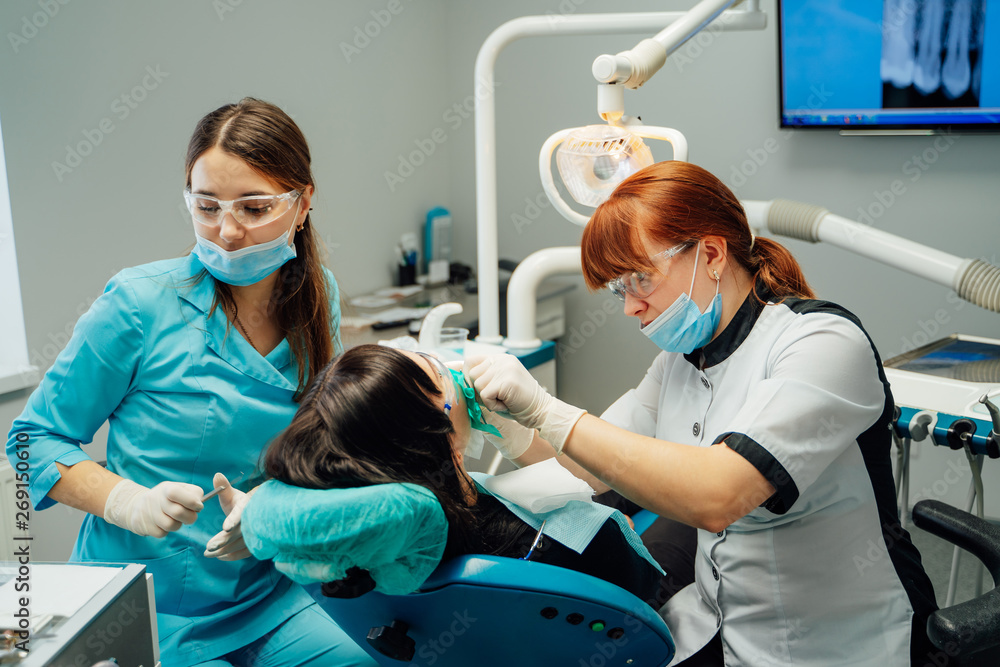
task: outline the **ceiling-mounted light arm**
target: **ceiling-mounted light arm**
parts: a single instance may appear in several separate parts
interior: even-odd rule
[[[707,25],[739,0],[703,0],[681,18],[664,29],[654,37],[643,40],[632,49],[613,55],[600,55],[592,64],[592,73],[599,84],[606,84],[611,87],[620,86],[635,89],[641,86],[653,76],[664,64],[668,56]]]

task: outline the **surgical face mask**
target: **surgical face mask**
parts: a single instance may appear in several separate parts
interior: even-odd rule
[[[646,326],[640,330],[660,348],[668,352],[688,353],[707,344],[711,339],[721,320],[722,302],[717,280],[717,293],[703,314],[696,304],[691,300],[690,296],[698,271],[698,254],[701,248],[699,244],[695,259],[695,267],[688,293],[682,293],[671,306]]]
[[[257,283],[297,256],[294,243],[289,243],[289,237],[294,226],[286,233],[271,241],[246,247],[233,251],[227,251],[208,239],[196,234],[196,246],[192,252],[215,279],[233,286],[245,286]]]

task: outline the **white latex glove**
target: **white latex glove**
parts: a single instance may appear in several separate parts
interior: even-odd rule
[[[224,474],[217,472],[213,478],[213,489],[221,486],[225,487],[218,495],[222,508],[227,516],[223,524],[223,530],[215,535],[208,541],[204,555],[210,558],[217,558],[222,561],[231,561],[240,560],[252,556],[246,546],[242,533],[241,522],[242,512],[249,500],[251,493],[244,493],[234,488]]]
[[[515,356],[506,354],[496,354],[484,358],[480,361],[470,360],[468,374],[484,405],[493,411],[506,411],[519,423],[525,427],[538,429],[542,438],[549,442],[559,454],[573,427],[586,411],[572,406],[553,397],[544,390]]]
[[[151,489],[124,478],[112,490],[107,499],[104,511],[105,521],[141,536],[163,537],[169,532],[177,531],[184,525],[194,523],[203,507],[201,498],[204,493],[200,487],[191,484],[167,481],[159,483]]]
[[[524,427],[512,419],[504,418],[486,408],[482,408],[483,421],[495,427],[500,431],[502,438],[485,432],[482,433],[484,439],[497,449],[506,459],[517,459],[527,451],[533,441],[535,430]]]

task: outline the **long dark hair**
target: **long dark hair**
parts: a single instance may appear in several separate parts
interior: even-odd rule
[[[200,120],[190,140],[185,161],[186,187],[190,188],[192,169],[198,157],[215,146],[244,161],[255,171],[286,190],[303,190],[306,186],[314,185],[309,148],[302,132],[290,117],[275,105],[248,96],[238,103],[222,106]],[[332,290],[322,267],[320,243],[307,213],[302,229],[295,234],[294,242],[297,256],[281,268],[267,311],[287,339],[298,368],[298,387],[294,398],[299,399],[318,371],[332,359],[339,344],[337,325],[331,313]],[[220,305],[229,312],[235,306],[230,285],[215,280],[216,299],[212,309]]]
[[[360,345],[349,349],[320,371],[303,398],[292,422],[271,445],[264,456],[264,475],[295,486],[321,489],[355,487],[386,483],[404,482],[422,485],[433,492],[441,504],[451,526],[468,541],[475,530],[475,519],[466,501],[467,475],[454,461],[452,453],[452,422],[434,399],[443,396],[439,388],[416,362],[398,350],[376,345]]]
[[[667,245],[697,241],[707,236],[719,236],[726,239],[729,256],[776,297],[815,298],[795,258],[783,245],[766,238],[752,238],[743,207],[729,188],[708,171],[693,164],[677,161],[665,161],[647,167],[625,179],[597,209],[585,228],[581,243],[584,279],[591,290],[598,290],[615,277],[637,269],[652,270],[643,242],[644,236]]]

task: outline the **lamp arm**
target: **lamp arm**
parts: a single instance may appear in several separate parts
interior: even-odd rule
[[[769,201],[742,201],[751,228],[814,243],[821,241],[872,259],[955,290],[962,299],[989,310],[1000,313],[1000,268],[979,259],[963,258],[893,235],[875,228],[831,213],[822,207],[787,200],[778,199]]]
[[[703,0],[686,12],[683,17],[674,22],[652,38],[643,40],[632,49],[613,55],[600,55],[592,64],[592,73],[599,84],[619,84],[632,89],[640,87],[662,67],[667,57],[719,16],[738,0]],[[766,16],[760,12],[756,2],[748,2],[741,11],[728,12],[725,16],[727,28],[734,21],[739,24],[738,29],[763,29],[766,25]]]

